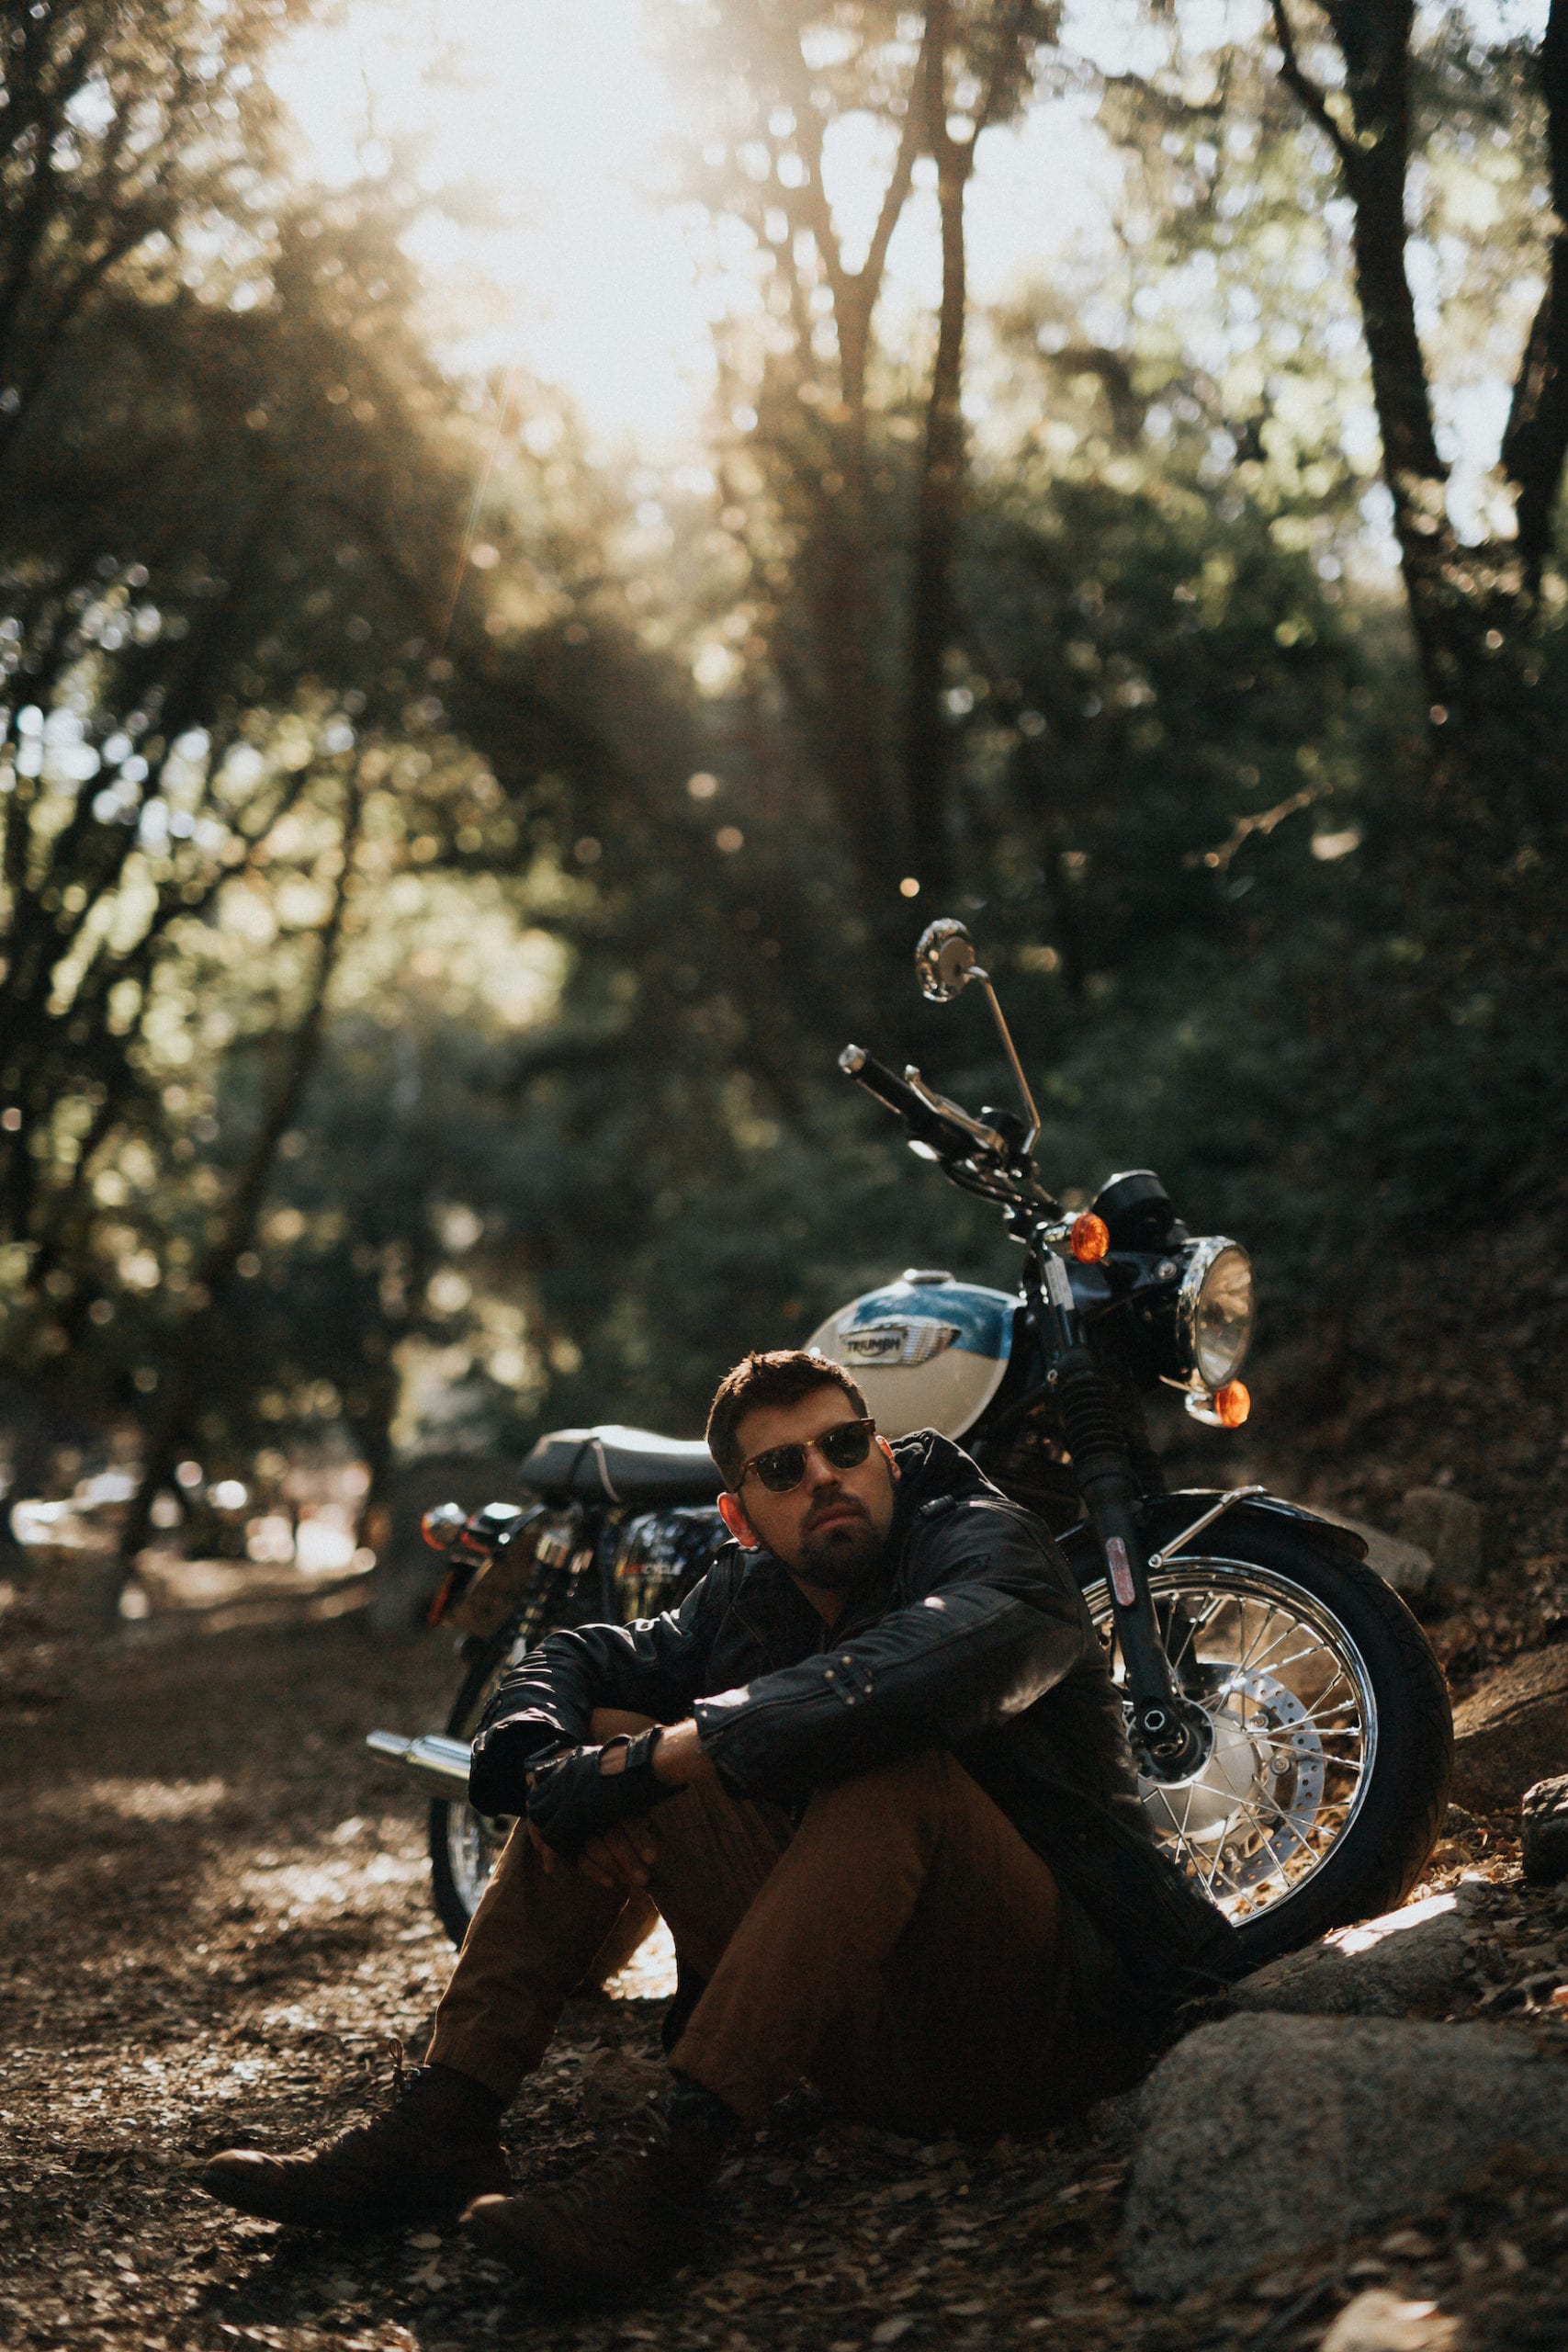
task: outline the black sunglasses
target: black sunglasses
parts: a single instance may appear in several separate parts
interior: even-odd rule
[[[846,1472],[866,1462],[875,1432],[875,1421],[868,1417],[834,1424],[814,1440],[774,1446],[746,1461],[730,1491],[738,1494],[753,1469],[764,1489],[776,1494],[791,1492],[806,1478],[808,1453],[814,1446],[830,1468]]]

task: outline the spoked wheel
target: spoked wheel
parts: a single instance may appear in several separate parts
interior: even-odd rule
[[[1179,1684],[1202,1708],[1211,1727],[1210,1751],[1197,1771],[1174,1783],[1141,1777],[1139,1789],[1151,1826],[1191,1879],[1237,1925],[1254,1963],[1349,1921],[1393,1907],[1411,1888],[1430,1851],[1447,1806],[1452,1731],[1443,1679],[1419,1629],[1398,1598],[1366,1567],[1320,1548],[1293,1529],[1227,1529],[1225,1552],[1178,1559],[1151,1578],[1151,1592]],[[1102,1639],[1114,1645],[1110,1597],[1101,1583],[1085,1594]],[[1120,1649],[1112,1647],[1112,1674],[1123,1680]]]

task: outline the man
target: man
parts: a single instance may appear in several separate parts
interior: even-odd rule
[[[846,1373],[810,1353],[751,1354],[720,1384],[706,1436],[727,1486],[720,1507],[734,1541],[676,1613],[630,1627],[591,1626],[550,1635],[504,1680],[475,1742],[471,1785],[477,1805],[521,1816],[466,1938],[424,2063],[388,2115],[298,2157],[231,2151],[206,2166],[202,2185],[243,2211],[321,2227],[462,2215],[472,2238],[566,2301],[636,2290],[689,2256],[724,2153],[804,2075],[845,2115],[920,2136],[1039,2128],[1134,2080],[1176,1999],[1226,1966],[1229,1929],[1155,1847],[1137,1798],[1119,1702],[1073,1575],[1037,1521],[1001,1496],[958,1448],[931,1431],[887,1445]],[[671,2045],[671,2085],[638,2134],[563,2186],[510,2196],[498,2124],[627,1899],[647,1890],[669,1923],[693,1994]]]

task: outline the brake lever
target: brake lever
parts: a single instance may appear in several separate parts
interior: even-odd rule
[[[1007,1140],[998,1132],[967,1113],[959,1105],[926,1084],[916,1066],[907,1065],[904,1073],[905,1083],[931,1111],[958,1126],[979,1146],[1008,1164],[1011,1159]]]

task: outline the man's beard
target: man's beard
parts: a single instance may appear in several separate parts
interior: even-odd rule
[[[829,1591],[848,1591],[869,1581],[883,1559],[884,1543],[868,1515],[863,1514],[852,1519],[841,1519],[818,1532],[807,1532],[801,1537],[797,1573],[807,1582]]]

